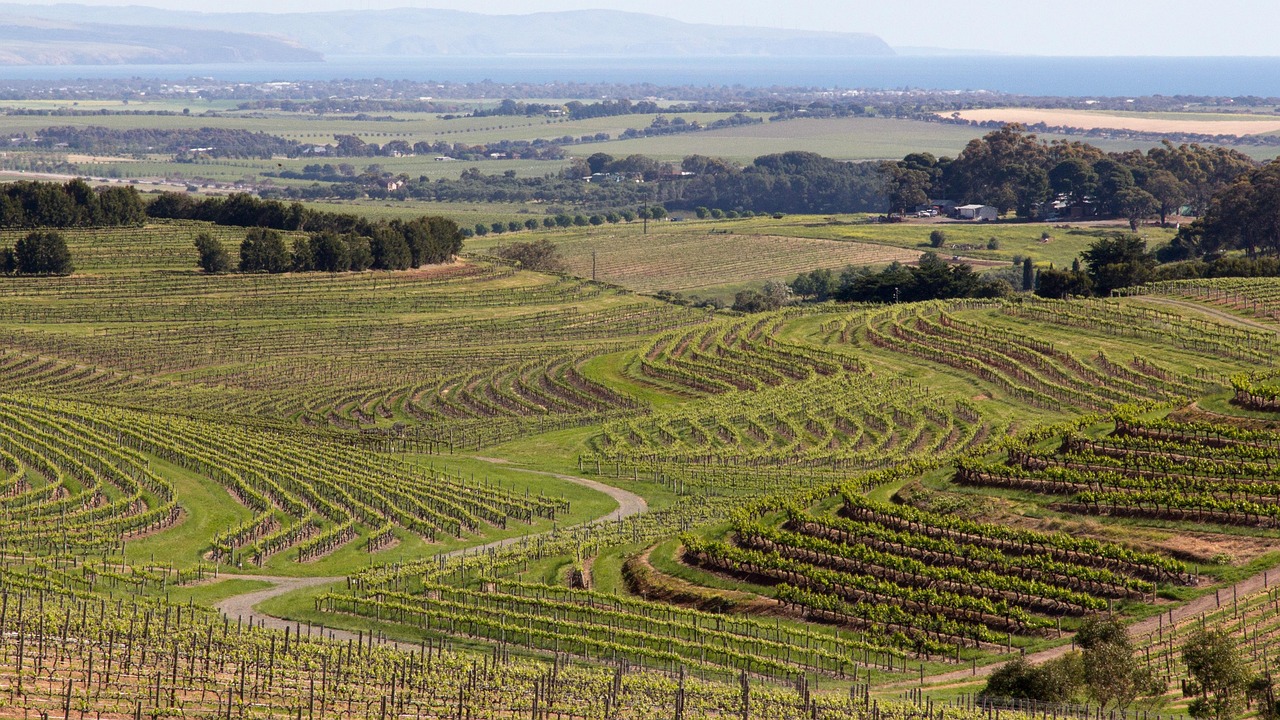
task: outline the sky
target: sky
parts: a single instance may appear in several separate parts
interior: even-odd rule
[[[689,22],[873,33],[895,46],[924,46],[1036,55],[1095,55],[1280,56],[1280,37],[1273,32],[1280,18],[1280,4],[1272,0],[1088,0],[1054,3],[1020,0],[970,0],[961,4],[951,0],[647,0],[643,3],[628,0],[258,0],[135,0],[132,4],[183,10],[291,12],[409,7],[426,7],[498,14],[520,14],[543,11],[587,9],[615,9],[661,15]],[[121,5],[123,0],[70,0],[90,5]],[[42,0],[26,4],[51,5],[57,0]]]

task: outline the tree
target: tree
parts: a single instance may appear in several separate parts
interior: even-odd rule
[[[194,243],[199,255],[198,264],[205,273],[214,274],[229,272],[231,268],[231,260],[221,242],[207,232],[199,232],[196,237]]]
[[[1141,222],[1159,211],[1160,203],[1147,191],[1137,187],[1128,187],[1121,190],[1115,198],[1115,205],[1121,215],[1129,220],[1131,231],[1136,232]]]
[[[1035,700],[1043,702],[1065,702],[1073,699],[1083,681],[1083,671],[1080,653],[1072,652],[1037,666],[1020,656],[1006,663],[992,673],[980,694],[985,697]]]
[[[1029,292],[1035,290],[1035,271],[1034,264],[1031,257],[1023,258],[1022,265],[1022,291]]]
[[[933,179],[927,171],[907,167],[902,163],[881,163],[881,171],[884,181],[884,187],[888,202],[888,212],[893,213],[904,214],[910,209],[927,203]]]
[[[562,272],[567,268],[557,246],[545,237],[535,241],[527,242],[518,242],[500,246],[494,251],[497,256],[518,263],[523,269],[546,272]]]
[[[1088,265],[1088,274],[1096,293],[1105,296],[1110,294],[1112,290],[1139,284],[1147,280],[1155,264],[1155,257],[1147,252],[1145,240],[1135,235],[1115,235],[1094,241],[1081,255]]]
[[[1271,671],[1268,669],[1253,679],[1248,690],[1248,698],[1250,703],[1257,706],[1258,716],[1263,720],[1280,720],[1280,698]]]
[[[1157,201],[1161,226],[1165,225],[1169,214],[1176,211],[1189,197],[1187,184],[1181,180],[1170,171],[1162,169],[1158,169],[1149,173],[1142,187]]]
[[[1039,271],[1036,275],[1035,284],[1035,292],[1037,296],[1055,299],[1064,299],[1071,296],[1087,296],[1092,294],[1093,287],[1089,275],[1079,271],[1068,271],[1050,268]]]
[[[240,245],[240,270],[244,272],[256,272],[279,273],[288,272],[292,263],[292,258],[285,245],[283,235],[278,231],[265,228],[251,228]]]
[[[309,272],[314,270],[315,266],[312,243],[309,238],[298,238],[294,240],[291,256],[292,258],[292,270],[296,272]]]
[[[946,232],[938,228],[931,231],[929,238],[929,243],[932,248],[941,248],[945,245],[947,238]]]
[[[1068,201],[1074,204],[1080,203],[1095,192],[1098,179],[1097,175],[1088,161],[1079,157],[1072,157],[1064,160],[1056,165],[1049,173],[1050,186],[1053,192],[1067,197]]]
[[[1123,624],[1116,616],[1095,615],[1087,618],[1076,636],[1076,644],[1082,648],[1083,674],[1084,683],[1091,697],[1104,708],[1113,707],[1123,713],[1138,696],[1151,694],[1155,683],[1149,670],[1143,666]]]
[[[403,235],[392,228],[387,226],[379,226],[374,228],[370,243],[370,249],[373,259],[373,268],[383,270],[402,270],[411,267],[413,260],[411,251]],[[478,235],[482,226],[478,225],[477,230]]]
[[[17,272],[17,263],[16,256],[12,248],[0,248],[0,274],[8,275]]]
[[[344,272],[351,269],[351,250],[348,243],[335,232],[322,232],[311,236],[309,242],[312,266],[316,271],[325,272]]]
[[[796,295],[808,298],[818,302],[826,301],[834,294],[838,286],[836,277],[830,269],[816,269],[808,273],[800,273],[790,285],[792,292]]]
[[[1252,678],[1247,665],[1240,655],[1231,636],[1222,629],[1198,629],[1181,647],[1183,661],[1192,678],[1187,688],[1188,693],[1199,696],[1189,705],[1189,715],[1202,720],[1229,720],[1239,715],[1245,704]]]
[[[64,237],[56,231],[34,231],[16,242],[13,250],[17,272],[26,275],[70,275],[74,270],[69,250]]]
[[[608,154],[601,152],[597,152],[588,157],[586,161],[590,174],[605,173],[614,162],[614,157]]]
[[[360,235],[350,234],[345,239],[350,260],[350,271],[363,271],[368,269],[372,266],[373,260],[369,239]]]

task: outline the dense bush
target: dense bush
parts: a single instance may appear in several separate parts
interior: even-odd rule
[[[13,248],[0,251],[0,271],[25,275],[70,275],[74,270],[70,253],[64,237],[56,231],[35,231],[18,240]]]

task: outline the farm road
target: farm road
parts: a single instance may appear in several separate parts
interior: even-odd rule
[[[1274,333],[1278,331],[1276,326],[1257,321],[1218,309],[1207,304],[1198,303],[1190,300],[1184,300],[1161,296],[1143,295],[1138,297],[1142,300],[1156,304],[1179,307],[1196,311],[1208,315],[1229,325],[1242,326],[1251,329]]]
[[[302,589],[335,584],[344,582],[346,577],[283,577],[222,574],[222,578],[242,578],[274,583],[272,587],[233,596],[215,604],[215,608],[228,617],[248,621],[251,617],[255,625],[282,631],[288,628],[300,629],[299,624],[254,610],[255,606],[273,598]],[[489,458],[476,458],[496,463],[515,471],[551,477],[580,485],[607,495],[618,503],[618,508],[607,515],[584,524],[615,521],[647,512],[648,506],[645,499],[631,492],[589,479],[555,473],[522,469],[508,465],[505,461]],[[447,558],[470,554],[476,554],[517,543],[530,536],[517,536],[499,540],[479,546],[460,549],[443,554]],[[354,640],[359,637],[356,633],[311,625],[309,630],[339,641]],[[400,647],[401,643],[388,642],[388,644]]]
[[[1162,624],[1176,623],[1206,612],[1211,612],[1237,596],[1242,598],[1268,588],[1270,584],[1270,575],[1268,571],[1264,571],[1214,593],[1202,596],[1186,604],[1166,610],[1160,615],[1149,617],[1129,626],[1129,633],[1135,640],[1139,636],[1158,631]],[[1003,663],[991,663],[976,669],[968,668],[926,677],[922,680],[898,682],[878,689],[943,685],[951,683],[962,683],[977,677],[988,676]],[[1059,657],[1071,650],[1071,644],[1066,644],[1027,655],[1029,661],[1039,663]],[[1280,572],[1276,579],[1280,582]]]

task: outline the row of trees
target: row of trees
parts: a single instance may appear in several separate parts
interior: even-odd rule
[[[1162,223],[1184,204],[1203,211],[1212,196],[1258,165],[1251,158],[1237,151],[1219,147],[1165,143],[1144,153],[1138,150],[1109,154],[1092,145],[1070,141],[1043,142],[1019,125],[1007,125],[971,142],[954,158],[938,158],[929,153],[912,153],[896,163],[883,163],[881,169],[890,212],[903,212],[934,199],[946,198],[958,202],[988,204],[1003,212],[1015,211],[1020,218],[1039,219],[1046,213],[1046,202],[1058,198],[1065,204],[1064,210],[1078,214],[1129,218],[1131,222],[1158,215]]]
[[[70,252],[64,237],[56,231],[35,231],[18,240],[12,248],[0,248],[0,274],[9,275],[50,275],[61,276],[70,275],[74,270]]]
[[[820,302],[831,299],[850,302],[867,302],[888,303],[971,297],[1002,297],[1011,291],[1009,284],[1002,280],[985,279],[966,264],[949,264],[933,252],[922,254],[917,266],[908,266],[896,262],[879,271],[866,267],[848,267],[838,275],[830,269],[819,269],[798,275],[788,286],[795,295],[808,300]]]
[[[400,269],[449,261],[462,249],[463,233],[455,221],[440,216],[425,216],[412,220],[376,221],[354,215],[316,211],[296,203],[288,204],[255,198],[246,194],[235,194],[222,198],[195,199],[180,193],[164,193],[147,208],[152,217],[208,221],[216,224],[295,232],[305,232],[367,238],[373,259],[371,267],[379,269]]]
[[[1143,663],[1123,624],[1114,616],[1088,618],[1074,639],[1080,649],[1036,666],[1021,656],[999,668],[990,677],[982,695],[992,699],[1028,699],[1046,702],[1070,702],[1086,698],[1099,704],[1101,710],[1114,710],[1122,713],[1139,698],[1162,695],[1167,688]],[[1186,695],[1193,698],[1188,708],[1190,716],[1204,720],[1230,720],[1238,716],[1251,701],[1257,703],[1260,718],[1275,720],[1280,713],[1270,673],[1256,676],[1250,671],[1231,636],[1221,629],[1196,629],[1181,647],[1182,658],[1192,680],[1184,685]]]
[[[251,228],[240,245],[238,264],[234,262],[221,242],[208,233],[199,233],[195,241],[201,269],[212,274],[229,272],[234,269],[249,273],[260,272],[271,273],[319,271],[324,272],[364,271],[371,268],[381,270],[399,270],[447,260],[415,254],[402,235],[389,226],[379,226],[372,238],[353,233],[340,234],[332,231],[323,231],[294,240],[290,248],[283,232],[266,228]]]
[[[490,233],[497,234],[527,230],[597,226],[650,219],[660,220],[667,217],[667,211],[661,206],[651,206],[630,210],[612,211],[590,215],[559,213],[553,216],[546,216],[540,221],[531,217],[522,223],[517,221],[478,223],[473,228],[463,228],[462,232],[464,236],[484,236]]]
[[[276,155],[296,156],[302,148],[300,143],[267,133],[225,128],[183,128],[175,129],[141,128],[117,129],[98,126],[60,126],[44,128],[35,135],[23,133],[9,137],[11,146],[47,149],[59,148],[75,152],[94,154],[166,153],[187,157],[198,155],[221,158],[259,158],[268,159]]]
[[[64,184],[47,182],[23,181],[4,184],[0,189],[0,228],[49,227],[94,227],[139,225],[146,221],[145,203],[133,186],[114,186],[96,189],[78,177]]]

